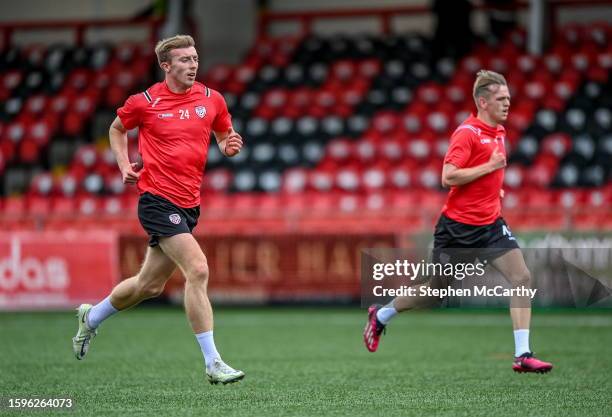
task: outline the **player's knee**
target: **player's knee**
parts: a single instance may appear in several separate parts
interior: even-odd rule
[[[206,285],[208,280],[209,272],[208,265],[204,262],[192,266],[189,271],[186,278],[190,282],[195,284]]]
[[[140,291],[143,296],[147,298],[152,298],[157,297],[161,295],[163,291],[165,286],[164,284],[154,283],[146,283],[141,286]]]
[[[530,287],[531,283],[531,274],[529,270],[528,269],[524,269],[524,270],[520,272],[515,274],[512,279],[512,284],[516,287]]]

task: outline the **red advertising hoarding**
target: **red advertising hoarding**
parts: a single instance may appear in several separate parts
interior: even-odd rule
[[[0,234],[0,310],[46,309],[53,308],[72,308],[84,302],[96,301],[107,295],[119,278],[118,239],[116,233],[104,231],[89,231],[85,232],[11,232]]]

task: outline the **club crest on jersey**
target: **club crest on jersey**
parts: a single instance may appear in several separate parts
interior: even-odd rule
[[[170,222],[174,224],[178,224],[181,223],[181,219],[180,215],[176,214],[171,214],[169,217]]]
[[[196,114],[201,118],[203,118],[206,114],[206,110],[204,106],[196,106],[195,109]]]

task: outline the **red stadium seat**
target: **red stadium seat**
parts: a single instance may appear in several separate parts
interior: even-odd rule
[[[39,146],[35,140],[31,138],[26,138],[20,142],[19,146],[18,157],[19,161],[23,163],[32,165],[39,161]]]
[[[230,199],[227,195],[221,194],[215,194],[213,195],[204,195],[202,198],[202,212],[204,215],[213,214],[217,215],[222,214],[231,207],[231,203]]]
[[[355,62],[348,60],[339,60],[332,64],[330,72],[330,76],[342,82],[347,82],[354,78],[357,70]]]
[[[373,166],[370,168],[364,169],[361,174],[360,182],[366,190],[377,190],[384,189],[387,185],[387,179],[386,170],[379,166]]]
[[[398,130],[399,126],[399,119],[398,114],[392,111],[382,111],[384,112],[379,112],[372,118],[371,127],[377,134],[383,137],[390,134],[394,134]]]
[[[335,173],[334,182],[335,188],[339,189],[343,191],[352,192],[356,192],[361,190],[362,184],[361,180],[362,176],[362,171],[354,165],[344,166],[338,169]]]
[[[51,208],[53,215],[61,217],[71,217],[75,215],[76,209],[76,201],[73,197],[57,196],[52,199],[52,203]]]
[[[2,215],[4,217],[5,221],[10,223],[11,221],[22,218],[25,215],[27,207],[26,206],[26,202],[24,198],[20,196],[11,196],[4,199]]]
[[[525,200],[524,204],[527,209],[544,210],[549,210],[555,206],[554,194],[550,191],[538,189],[529,189],[522,192],[525,194]]]
[[[326,152],[327,157],[336,163],[343,162],[343,163],[351,159],[353,155],[352,148],[352,142],[345,138],[336,138],[329,143],[327,147]]]
[[[82,195],[79,197],[77,197],[77,207],[78,213],[84,216],[92,217],[98,215],[101,211],[101,203],[100,199],[94,196],[86,195]]]
[[[506,168],[504,176],[504,187],[511,189],[518,189],[521,187],[526,176],[526,170],[523,166],[516,164],[512,164]]]
[[[30,215],[41,216],[46,216],[50,214],[51,210],[51,198],[44,196],[38,196],[34,195],[27,198],[27,204],[26,202],[28,212]]]
[[[385,161],[390,163],[399,162],[406,156],[405,145],[401,140],[394,138],[390,138],[386,141],[380,142],[376,144],[376,153]]]
[[[286,171],[283,176],[282,191],[290,194],[303,192],[307,187],[309,179],[308,173],[305,169],[301,168],[293,168]]]

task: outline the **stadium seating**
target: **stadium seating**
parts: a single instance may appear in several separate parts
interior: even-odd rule
[[[245,148],[236,158],[226,159],[211,145],[203,190],[203,216],[211,228],[225,224],[227,215],[248,220],[255,213],[263,220],[257,228],[299,228],[348,230],[396,227],[418,230],[431,225],[442,205],[444,194],[440,189],[439,176],[451,132],[473,109],[471,87],[476,70],[487,67],[506,74],[513,99],[506,144],[511,155],[505,178],[504,210],[516,228],[561,230],[570,226],[586,230],[610,226],[612,144],[611,25],[604,23],[586,26],[572,25],[560,28],[545,55],[538,57],[525,54],[525,34],[516,30],[494,48],[482,40],[466,57],[431,57],[431,39],[418,35],[304,37],[259,40],[239,65],[216,65],[202,77],[203,83],[224,93],[236,127],[245,139]],[[122,218],[133,217],[134,191],[123,185],[105,138],[97,137],[95,125],[122,103],[127,94],[152,82],[153,61],[149,46],[127,45],[101,45],[84,48],[54,47],[4,50],[0,57],[0,95],[4,104],[0,110],[0,173],[3,178],[2,224],[10,218],[37,219],[33,227],[64,227],[68,218],[71,226],[94,227],[102,218],[111,227],[134,227]],[[136,140],[131,140],[130,154],[137,157]]]

